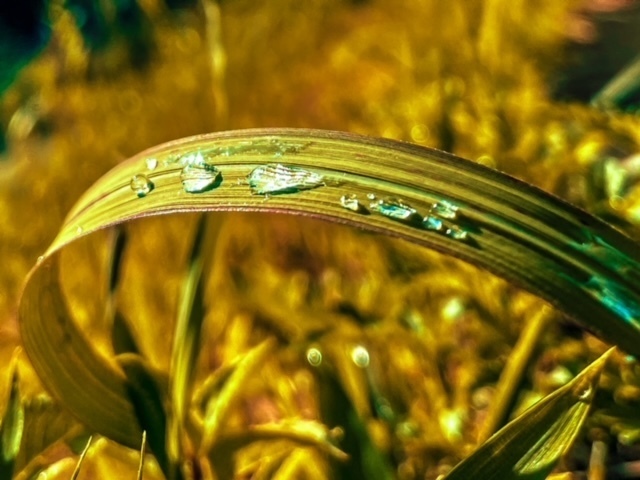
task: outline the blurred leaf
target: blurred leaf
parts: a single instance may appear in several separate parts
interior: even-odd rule
[[[19,315],[25,349],[46,386],[91,429],[136,449],[141,434],[122,373],[115,364],[99,356],[79,331],[61,293],[58,251],[80,236],[139,217],[181,212],[218,211],[255,211],[306,215],[392,235],[442,251],[483,267],[544,298],[631,354],[640,354],[640,295],[636,286],[640,275],[640,252],[635,243],[600,220],[529,185],[492,170],[445,153],[410,144],[336,132],[282,129],[267,129],[219,133],[180,140],[148,150],[117,166],[85,193],[70,212],[57,238],[30,274],[20,302]]]
[[[255,347],[243,356],[225,382],[218,395],[212,396],[207,404],[200,447],[200,454],[207,455],[215,448],[226,415],[232,407],[247,379],[252,374],[259,368],[273,350],[277,342],[271,337]]]
[[[34,398],[23,400],[25,415],[25,423],[20,452],[16,461],[16,471],[20,472],[18,478],[31,478],[35,472],[47,464],[47,449],[53,448],[58,441],[68,442],[82,434],[85,430],[67,411],[47,395],[41,394]]]
[[[24,408],[20,397],[19,382],[19,377],[15,362],[13,362],[13,372],[11,378],[10,392],[0,428],[0,478],[11,478],[13,473],[15,463],[19,453],[24,429]]]
[[[152,370],[141,356],[134,354],[122,354],[117,357],[119,364],[125,373],[127,380],[127,389],[139,423],[144,430],[145,443],[148,433],[148,443],[161,469],[169,479],[174,473],[166,449],[166,434],[167,416],[165,410],[166,391],[162,389],[162,382],[154,376]]]
[[[134,353],[139,354],[140,350],[126,318],[117,308],[117,292],[120,280],[120,275],[123,255],[126,245],[127,237],[122,228],[114,228],[113,233],[110,264],[109,281],[107,297],[107,302],[105,314],[108,321],[112,323],[111,337],[114,354],[129,353]]]
[[[182,290],[173,344],[170,371],[170,403],[171,407],[166,437],[168,458],[172,465],[171,469],[178,469],[180,459],[184,458],[184,450],[182,444],[182,438],[191,401],[192,391],[197,359],[200,348],[200,338],[204,313],[202,277],[203,260],[202,255],[202,246],[205,227],[204,216],[199,221],[193,245],[187,273]]]
[[[515,479],[541,480],[546,478],[558,461],[569,449],[581,429],[592,402],[600,375],[614,349],[610,349],[567,384],[538,402],[524,413],[500,430],[479,447],[477,451],[458,465],[446,476],[444,480],[459,480],[473,478],[508,480]]]
[[[322,389],[321,393],[322,419],[328,425],[342,428],[345,437],[339,443],[349,457],[348,462],[334,462],[333,467],[336,478],[344,478],[370,480],[389,480],[394,478],[393,468],[387,455],[377,447],[370,435],[365,418],[363,418],[346,387],[349,380],[341,375],[338,380],[333,375],[321,374],[320,379]]]
[[[234,453],[253,442],[263,440],[290,440],[302,446],[311,446],[341,462],[345,462],[349,457],[331,442],[328,430],[326,426],[315,421],[305,420],[296,420],[288,422],[256,425],[250,426],[239,431],[226,432],[220,435],[214,447],[207,452],[212,467],[218,478],[232,478],[234,474]]]
[[[92,441],[92,437],[89,437],[87,443],[78,460],[74,471],[71,477],[71,480],[77,480],[79,474],[83,463],[88,451],[91,446]]]
[[[146,431],[143,431],[141,444],[140,451],[140,461],[138,471],[137,480],[142,480],[143,476],[145,459],[146,451],[146,440],[147,436]]]

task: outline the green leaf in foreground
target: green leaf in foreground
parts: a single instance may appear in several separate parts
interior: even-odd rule
[[[60,250],[81,236],[145,216],[187,212],[222,211],[248,211],[309,216],[390,235],[449,254],[486,269],[542,297],[607,340],[631,354],[640,355],[640,250],[635,242],[598,219],[526,183],[446,153],[406,143],[337,132],[285,129],[224,132],[180,140],[147,150],[116,167],[90,188],[72,209],[54,242],[30,273],[20,301],[19,316],[24,347],[34,367],[47,388],[89,428],[133,448],[138,448],[141,429],[127,390],[127,379],[116,363],[99,355],[75,322],[62,288],[60,274]]]
[[[591,405],[600,375],[609,357],[614,349],[611,349],[585,369],[572,381],[540,401],[495,434],[468,458],[459,464],[446,476],[444,480],[466,480],[473,478],[508,480],[513,479],[542,480],[552,471],[558,461],[567,451],[579,433]]]
[[[13,370],[11,377],[11,385],[7,403],[0,428],[0,478],[11,478],[15,462],[18,456],[22,439],[24,426],[24,410],[20,396],[19,385],[19,378],[16,365],[14,361]]]

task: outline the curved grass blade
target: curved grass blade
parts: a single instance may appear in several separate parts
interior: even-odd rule
[[[179,463],[183,455],[183,450],[182,440],[186,418],[191,401],[192,385],[195,372],[195,366],[200,346],[200,336],[204,314],[202,276],[203,261],[202,256],[202,247],[205,225],[204,216],[199,222],[193,245],[187,273],[183,286],[173,344],[170,371],[170,381],[171,413],[169,417],[167,436],[167,451],[174,469],[179,469]]]
[[[592,402],[600,375],[609,357],[615,349],[611,349],[582,371],[575,379],[540,401],[496,433],[468,458],[459,464],[443,480],[465,480],[472,478],[511,480],[525,479],[530,480],[543,480],[552,471],[557,462],[573,443],[583,424]]]
[[[21,479],[27,479],[33,477],[37,471],[48,465],[48,457],[47,453],[56,449],[57,444],[70,441],[84,433],[84,428],[64,409],[47,395],[43,394],[23,400],[25,418],[23,436],[18,457],[15,464],[15,471],[19,472],[14,478]]]
[[[632,354],[640,355],[640,252],[635,243],[600,220],[528,184],[449,154],[410,144],[336,132],[282,129],[268,129],[219,133],[180,140],[143,152],[112,170],[84,194],[69,215],[52,245],[29,275],[20,303],[19,315],[25,348],[42,380],[88,427],[135,449],[141,433],[127,395],[122,372],[91,350],[65,305],[58,278],[59,250],[82,235],[140,217],[180,212],[217,211],[254,211],[303,215],[346,224],[391,235],[450,254],[487,269],[544,298],[598,334]]]
[[[16,363],[14,359],[12,368],[11,383],[7,404],[5,409],[0,427],[0,478],[12,478],[15,463],[20,451],[24,428],[24,408],[20,397],[19,382],[19,377]]]

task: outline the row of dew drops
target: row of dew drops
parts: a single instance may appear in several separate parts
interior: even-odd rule
[[[427,215],[423,216],[414,208],[400,199],[390,198],[378,199],[374,193],[367,194],[368,207],[363,204],[355,194],[343,195],[340,199],[341,207],[359,214],[375,213],[404,224],[438,233],[455,240],[473,244],[469,231],[456,224],[459,219],[459,207],[445,200],[433,203]],[[321,187],[327,184],[323,175],[302,168],[283,165],[278,163],[260,166],[252,170],[247,177],[247,182],[253,194],[265,196],[292,193]],[[222,155],[231,155],[240,151],[250,151],[255,145],[243,144],[234,147],[233,153],[229,147],[221,152],[205,155],[199,152],[186,155],[168,161],[168,164],[182,165],[181,178],[184,190],[193,194],[206,192],[215,188],[221,184],[222,178],[221,173],[211,160],[212,156]],[[581,285],[585,292],[600,301],[603,305],[628,322],[636,323],[640,315],[640,305],[632,300],[633,295],[612,281],[594,274],[589,281]],[[602,241],[589,242],[591,254],[610,263],[628,263],[633,261]],[[141,199],[154,190],[154,183],[144,174],[136,174],[131,178],[130,187]],[[271,142],[266,145],[268,150],[277,157],[303,147],[301,144],[284,144]],[[158,160],[149,157],[146,161],[147,170],[154,171],[158,165]]]
[[[468,241],[470,232],[452,223],[458,218],[458,207],[447,201],[440,201],[433,204],[427,216],[421,216],[416,209],[401,200],[393,198],[378,199],[375,194],[371,193],[366,196],[370,202],[368,208],[363,205],[354,194],[341,196],[340,203],[343,208],[362,214],[376,213],[396,221],[439,233],[458,241]],[[192,194],[204,193],[217,188],[222,182],[221,172],[213,163],[213,158],[221,155],[226,156],[249,152],[269,153],[277,158],[286,153],[297,152],[307,144],[281,142],[276,139],[255,142],[245,142],[234,146],[215,149],[204,156],[200,151],[165,160],[165,164],[182,166],[180,176],[185,192]],[[324,175],[301,168],[276,163],[256,167],[247,176],[247,182],[253,194],[266,196],[293,193],[325,186],[326,182]],[[144,173],[138,173],[131,178],[130,188],[139,198],[143,198],[153,191],[155,186],[152,180]],[[154,171],[158,165],[157,159],[148,157],[145,161],[148,171]]]

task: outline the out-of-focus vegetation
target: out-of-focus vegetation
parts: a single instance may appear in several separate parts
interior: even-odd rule
[[[600,111],[588,105],[553,101],[550,92],[554,77],[567,59],[564,53],[585,5],[577,1],[361,1],[331,0],[255,2],[236,0],[179,5],[147,0],[136,3],[139,21],[126,31],[115,8],[102,4],[106,41],[92,41],[78,22],[83,2],[47,3],[52,38],[3,94],[0,111],[6,146],[0,167],[2,218],[0,288],[2,365],[17,365],[26,427],[16,473],[22,479],[46,470],[46,478],[70,478],[89,434],[45,393],[21,350],[15,311],[22,280],[51,241],[69,209],[88,186],[123,159],[163,141],[216,130],[270,126],[330,128],[406,140],[443,149],[522,178],[601,216],[635,237],[640,217],[638,178],[638,119],[632,114]],[[203,294],[204,305],[216,305],[204,316],[202,348],[194,374],[194,400],[218,420],[214,428],[237,436],[215,449],[211,464],[227,479],[235,453],[235,478],[386,478],[434,478],[446,472],[509,418],[569,381],[608,347],[553,313],[532,336],[527,328],[545,304],[501,280],[453,259],[396,241],[306,219],[233,213],[221,224]],[[114,356],[111,301],[132,335],[116,353],[138,351],[160,391],[170,382],[172,338],[197,219],[188,215],[129,222],[117,289],[109,290],[112,242],[108,234],[92,236],[65,249],[62,278],[76,320],[103,356]],[[566,478],[605,478],[603,472],[633,479],[638,457],[640,381],[636,360],[617,352],[602,377],[593,415],[558,471],[577,472]],[[104,438],[93,438],[78,478],[136,478],[140,455]],[[363,467],[341,461],[338,450],[319,448],[319,437],[337,449],[363,444]],[[181,445],[183,458],[191,459],[194,479],[212,472],[200,472],[194,445]],[[499,376],[507,363],[519,362],[522,368],[505,384]],[[163,478],[157,462],[147,461],[143,478]],[[13,369],[5,368],[0,384],[9,387]],[[254,429],[261,440],[249,442],[242,433]],[[530,349],[513,347],[525,337]],[[157,453],[159,439],[146,440]],[[277,347],[264,342],[269,336],[277,338]]]

